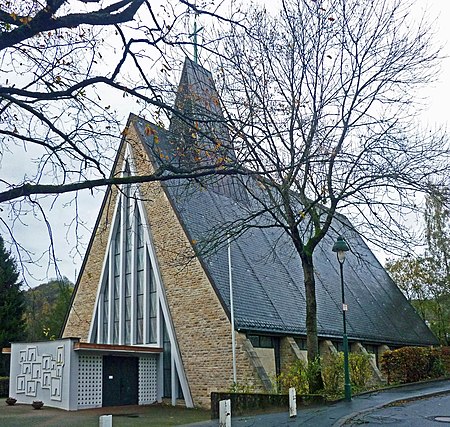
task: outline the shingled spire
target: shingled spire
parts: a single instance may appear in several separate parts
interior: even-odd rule
[[[186,57],[174,105],[177,112],[173,114],[170,125],[170,131],[172,138],[176,139],[178,147],[183,154],[198,161],[217,162],[228,160],[228,162],[235,160],[235,155],[230,142],[230,137],[220,103],[218,94],[211,73],[207,70]]]
[[[237,160],[230,135],[211,72],[186,57],[177,93],[175,103],[175,108],[177,112],[173,114],[170,125],[169,132],[172,143],[172,150],[176,151],[180,163],[188,164],[232,167],[237,167]],[[217,176],[213,175],[197,180],[212,190],[240,202],[248,202],[248,195],[238,183],[238,178],[231,176]]]

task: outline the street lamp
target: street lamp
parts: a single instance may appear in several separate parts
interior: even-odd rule
[[[344,359],[345,400],[350,402],[352,397],[349,370],[349,361],[348,354],[349,356],[348,341],[346,327],[346,312],[348,308],[345,302],[344,283],[343,269],[343,265],[345,260],[346,252],[350,250],[346,242],[342,236],[339,236],[333,246],[332,251],[337,253],[337,257],[340,267],[341,286],[342,298],[343,327],[343,337]]]

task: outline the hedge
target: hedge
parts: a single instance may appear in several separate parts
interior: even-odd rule
[[[441,348],[441,357],[444,368],[447,374],[450,375],[450,346],[445,346]]]
[[[384,373],[386,375],[388,384],[395,383],[408,383],[433,378],[437,378],[441,376],[445,373],[442,357],[442,350],[425,347],[405,347],[391,351],[386,351],[381,358],[381,366]]]

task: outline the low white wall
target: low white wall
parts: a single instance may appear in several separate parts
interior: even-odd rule
[[[12,343],[11,347],[10,396],[15,397],[18,403],[29,404],[36,400],[44,401],[44,406],[55,407],[68,410],[75,410],[77,406],[76,398],[77,392],[78,357],[73,350],[73,339],[63,339],[54,341],[23,343]]]
[[[10,396],[16,398],[18,403],[29,404],[36,400],[44,401],[44,406],[60,408],[66,410],[72,410],[102,407],[103,354],[78,351],[73,351],[73,344],[79,339],[68,338],[55,341],[24,343],[11,343]],[[139,357],[139,375],[138,388],[139,404],[150,404],[158,401],[158,356],[151,355]]]

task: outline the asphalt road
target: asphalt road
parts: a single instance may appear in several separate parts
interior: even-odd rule
[[[345,426],[370,426],[389,425],[414,427],[441,426],[450,425],[450,393],[448,394],[418,398],[417,400],[409,401],[400,401],[364,414],[359,415],[346,423]],[[439,421],[435,418],[440,416],[442,421]]]

